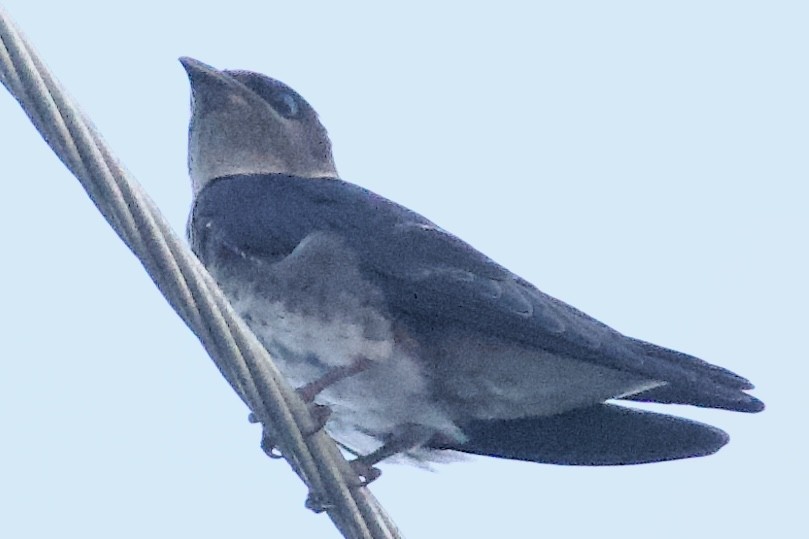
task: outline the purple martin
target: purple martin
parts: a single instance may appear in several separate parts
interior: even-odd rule
[[[729,440],[724,431],[695,421],[616,405],[613,400],[684,404],[744,412],[761,412],[763,403],[744,391],[754,388],[747,379],[697,358],[624,335],[543,292],[424,217],[381,196],[339,178],[333,160],[330,140],[315,111],[299,94],[281,82],[255,72],[219,70],[191,58],[181,58],[192,89],[188,163],[195,196],[187,230],[193,250],[221,286],[235,308],[278,362],[278,367],[306,398],[331,408],[326,430],[367,467],[394,454],[422,462],[440,459],[443,450],[566,465],[626,465],[702,456],[714,453]]]

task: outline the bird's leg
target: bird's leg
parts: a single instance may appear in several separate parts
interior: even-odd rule
[[[327,406],[318,404],[314,402],[315,397],[326,388],[339,381],[361,372],[368,368],[371,364],[371,361],[365,358],[357,358],[350,365],[332,368],[319,378],[296,389],[296,391],[308,407],[315,424],[314,428],[308,434],[313,434],[323,429],[332,413],[331,409]]]
[[[372,363],[369,359],[363,357],[355,359],[351,364],[345,366],[331,368],[323,375],[315,380],[304,385],[297,389],[298,393],[305,402],[312,403],[317,395],[325,389],[333,384],[351,376],[359,373],[370,367]]]
[[[349,462],[354,471],[360,476],[362,486],[369,484],[380,476],[382,472],[374,465],[385,459],[394,455],[417,447],[429,440],[435,433],[433,429],[422,425],[409,424],[397,432],[391,435],[383,445],[369,454],[359,456]]]
[[[299,387],[296,391],[299,395],[309,407],[310,413],[316,425],[309,434],[314,434],[324,428],[331,414],[331,409],[327,406],[316,404],[314,401],[315,397],[325,389],[335,383],[365,370],[371,365],[371,361],[365,358],[358,358],[348,365],[329,369],[325,374],[313,381]]]
[[[315,434],[324,428],[331,414],[331,409],[327,406],[317,404],[313,402],[317,395],[331,385],[341,380],[363,371],[371,365],[371,361],[366,358],[358,358],[349,365],[345,366],[332,368],[319,378],[295,390],[309,407],[310,414],[315,425],[311,432],[303,434]],[[274,459],[283,458],[271,436],[265,427],[262,434],[261,447],[269,457]],[[251,423],[255,423],[259,420],[252,413],[247,417]]]

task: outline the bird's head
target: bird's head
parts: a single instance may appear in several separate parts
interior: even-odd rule
[[[195,195],[207,183],[219,177],[241,174],[285,174],[309,178],[337,178],[337,174],[332,155],[330,140],[315,111],[299,94],[281,82],[256,72],[219,70],[192,58],[184,57],[179,60],[187,72],[191,84],[192,100],[189,136],[188,165]]]

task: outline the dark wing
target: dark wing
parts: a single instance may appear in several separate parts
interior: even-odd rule
[[[340,180],[315,180],[276,175],[255,175],[223,178],[209,184],[197,198],[194,213],[198,228],[215,219],[222,236],[250,255],[275,258],[289,252],[312,232],[325,231],[339,235],[357,254],[364,272],[383,290],[390,309],[429,329],[458,325],[531,347],[669,383],[665,386],[636,396],[641,400],[684,403],[746,411],[759,411],[764,405],[742,391],[752,387],[746,379],[690,356],[626,337],[580,311],[544,293],[425,218],[374,193]]]
[[[370,268],[379,273],[389,302],[399,311],[408,313],[428,326],[458,324],[561,355],[591,362],[669,384],[628,398],[635,400],[680,403],[752,412],[761,410],[764,404],[742,391],[752,387],[749,381],[731,372],[688,355],[624,336],[582,312],[542,292],[489,259],[456,237],[427,222],[415,219],[376,233],[384,239],[384,248],[375,242],[358,245],[363,251],[361,257]],[[384,252],[392,250],[402,254],[395,259]]]

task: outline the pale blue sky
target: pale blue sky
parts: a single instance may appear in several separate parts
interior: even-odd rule
[[[257,70],[289,83],[315,106],[332,137],[340,175],[417,210],[547,291],[630,335],[694,354],[750,377],[769,410],[756,416],[682,408],[673,411],[717,425],[732,434],[731,444],[710,458],[629,468],[577,469],[476,458],[428,471],[387,464],[373,490],[409,537],[791,537],[804,528],[807,470],[805,459],[807,288],[809,93],[806,65],[808,11],[804,2],[588,2],[498,3],[486,9],[415,2],[396,8],[361,3],[199,2],[182,7],[154,1],[108,4],[78,0],[44,6],[28,0],[2,2],[65,86],[178,229],[183,228],[191,197],[184,161],[189,85],[176,57],[190,55],[218,67]],[[285,464],[267,460],[258,447],[259,431],[189,332],[7,94],[0,96],[0,165],[6,193],[0,200],[3,351],[0,369],[0,537],[337,537],[329,521],[302,508],[306,492]]]

